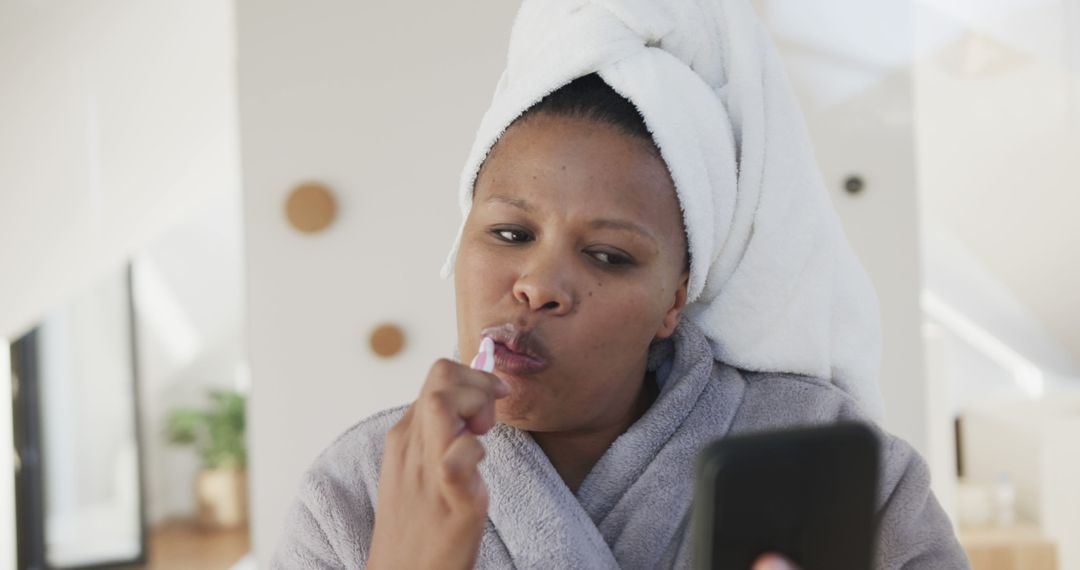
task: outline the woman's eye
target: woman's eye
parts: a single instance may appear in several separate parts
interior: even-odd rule
[[[631,265],[632,263],[628,257],[614,253],[608,252],[599,251],[590,253],[592,256],[602,263],[614,266],[620,266]]]
[[[509,228],[492,229],[492,233],[494,234],[504,241],[513,242],[519,242],[517,243],[528,241],[531,237],[528,232],[519,229]]]

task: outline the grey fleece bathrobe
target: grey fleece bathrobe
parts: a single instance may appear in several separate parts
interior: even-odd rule
[[[628,569],[686,568],[690,565],[692,549],[689,525],[696,454],[708,441],[730,435],[842,420],[868,421],[850,397],[825,380],[798,375],[746,372],[716,361],[703,332],[690,321],[682,321],[672,338],[652,346],[648,367],[654,371],[661,392],[652,407],[610,447],[573,495],[528,433],[500,424],[482,438],[488,453],[480,468],[490,492],[489,517],[479,550],[478,568],[559,569],[563,568]],[[385,436],[405,411],[403,407],[380,412],[349,429],[325,450],[305,474],[271,566],[275,569],[363,569],[372,535],[379,472]],[[923,459],[905,442],[878,430],[883,446],[877,505],[879,532],[875,569],[949,569],[970,567],[948,520],[929,489],[929,472]]]

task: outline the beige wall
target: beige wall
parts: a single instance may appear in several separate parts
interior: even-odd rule
[[[239,162],[236,137],[233,4],[216,0],[147,3],[134,0],[102,0],[93,2],[0,2],[0,277],[0,393],[10,393],[6,344],[74,295],[121,268],[128,259],[208,201],[237,192]],[[14,498],[11,478],[0,483],[0,570],[14,567]],[[11,442],[11,406],[0,406],[0,441]],[[0,453],[0,473],[12,474],[11,453]]]
[[[0,305],[0,335],[13,336],[25,330],[45,312],[120,267],[131,254],[183,218],[200,202],[236,189],[237,165],[233,55],[234,36],[231,3],[208,0],[150,4],[129,0],[108,1],[70,4],[23,2],[0,2],[0,154],[0,268],[4,268]]]
[[[333,1],[310,4],[248,0],[238,2],[239,84],[249,318],[249,343],[253,389],[250,413],[254,542],[260,565],[268,561],[301,474],[319,451],[350,425],[375,411],[413,399],[433,360],[450,355],[456,336],[451,285],[437,276],[460,220],[455,202],[459,172],[502,67],[515,3],[498,0],[475,1],[467,11],[455,3]],[[335,191],[340,208],[338,221],[322,234],[302,235],[292,230],[283,217],[283,203],[292,185],[311,179],[323,181]],[[368,333],[381,321],[399,322],[407,334],[407,347],[397,359],[380,360],[367,348]]]
[[[943,232],[948,232],[1006,286],[1050,335],[1050,341],[1034,338],[995,307],[985,306],[978,311],[988,329],[1047,371],[1076,376],[1080,371],[1080,324],[1080,225],[1075,222],[1080,206],[1080,68],[1080,0],[1019,0],[997,3],[975,3],[952,0],[917,3],[920,54],[914,68],[919,117],[917,144],[924,219]]]

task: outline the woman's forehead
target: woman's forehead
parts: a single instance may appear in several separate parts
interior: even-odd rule
[[[484,203],[517,208],[534,213],[558,211],[610,213],[659,222],[669,221],[674,213],[681,227],[678,203],[673,184],[665,164],[648,145],[617,127],[585,119],[557,117],[535,117],[509,128],[486,161],[477,180],[473,204]]]

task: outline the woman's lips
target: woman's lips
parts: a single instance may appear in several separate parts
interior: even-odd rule
[[[534,374],[548,367],[551,360],[549,354],[537,332],[533,327],[519,325],[512,321],[497,325],[488,327],[481,331],[481,336],[490,338],[495,344],[495,363],[496,369],[512,375],[523,375]]]
[[[524,375],[537,373],[547,367],[547,361],[541,358],[513,351],[506,344],[499,342],[495,342],[495,368],[513,375]]]

